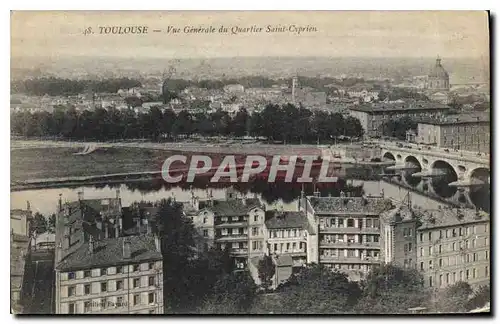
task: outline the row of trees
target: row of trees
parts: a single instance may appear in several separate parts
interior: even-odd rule
[[[167,313],[238,314],[380,314],[409,313],[412,307],[426,307],[428,312],[465,312],[484,305],[489,300],[490,292],[488,287],[481,287],[471,298],[472,290],[467,283],[461,282],[439,291],[424,288],[422,275],[415,269],[402,268],[389,264],[376,267],[360,282],[350,281],[346,274],[315,264],[303,268],[297,273],[293,275],[272,294],[266,292],[275,270],[269,257],[264,258],[258,266],[262,287],[257,287],[247,271],[234,272],[229,250],[222,251],[212,250],[205,253],[197,253],[195,249],[196,232],[190,220],[182,215],[182,206],[170,200],[160,201],[156,222],[160,224],[158,231],[162,239],[162,249],[164,264],[164,297]]]
[[[22,93],[37,96],[42,96],[46,94],[52,96],[60,96],[77,95],[89,91],[109,93],[115,93],[120,89],[127,89],[142,86],[141,82],[135,79],[123,78],[96,80],[74,80],[51,77],[49,78],[44,78],[30,79],[19,81],[13,81],[11,85],[11,91],[14,93]]]
[[[406,132],[410,130],[417,131],[418,126],[418,122],[412,118],[408,116],[404,116],[396,120],[390,120],[386,122],[382,125],[383,129],[383,135],[386,136],[393,137],[397,138],[401,140],[406,140]]]
[[[46,232],[55,233],[56,218],[55,214],[53,214],[49,217],[48,218],[44,216],[40,213],[36,212],[33,216],[30,221],[30,236],[39,235]]]
[[[202,112],[192,114],[186,110],[181,111],[177,114],[169,109],[162,111],[157,107],[153,107],[147,112],[141,112],[137,114],[131,110],[121,111],[113,108],[79,112],[74,109],[64,110],[56,110],[52,113],[44,112],[31,113],[27,112],[16,112],[11,115],[11,130],[14,135],[30,136],[53,136],[81,140],[91,139],[102,140],[112,140],[146,138],[153,140],[183,136],[188,137],[194,134],[205,136],[234,136],[239,137],[247,135],[258,137],[265,137],[270,140],[290,142],[308,142],[320,140],[328,140],[343,135],[353,137],[360,137],[364,133],[360,121],[352,117],[344,118],[342,114],[320,111],[312,112],[307,109],[288,104],[282,106],[270,104],[260,112],[256,112],[251,115],[245,109],[241,109],[232,117],[226,112],[219,110],[209,114]]]

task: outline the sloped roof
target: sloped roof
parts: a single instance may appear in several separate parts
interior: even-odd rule
[[[389,200],[379,197],[308,197],[309,200],[315,212],[319,214],[346,213],[363,213],[367,214],[378,215],[383,212],[392,208],[393,208],[392,204]]]
[[[261,207],[260,201],[256,198],[251,198],[247,199],[240,199],[218,200],[213,200],[213,206],[206,207],[211,210],[218,216],[239,216],[246,215],[248,212],[250,210],[257,207]]]
[[[295,228],[308,229],[308,223],[306,215],[302,212],[286,211],[288,212],[270,211],[272,217],[266,220],[265,224],[268,229],[287,228]]]
[[[444,209],[430,210],[422,210],[420,220],[422,224],[418,229],[430,229],[442,227],[446,227],[488,222],[490,221],[490,215],[485,212],[477,211],[474,209],[442,208]]]
[[[121,265],[151,261],[162,260],[161,252],[157,251],[156,249],[153,235],[139,235],[137,236],[132,236],[106,239],[95,242],[95,248],[93,253],[90,252],[89,242],[85,242],[76,250],[72,253],[66,256],[55,268],[59,270],[65,271],[103,267],[107,267]],[[123,244],[124,240],[128,240],[131,244],[131,258],[123,258]]]

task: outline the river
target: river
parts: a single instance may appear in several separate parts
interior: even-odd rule
[[[84,199],[91,199],[115,197],[119,188],[123,206],[125,207],[136,201],[156,201],[164,198],[175,197],[177,201],[190,201],[192,193],[202,199],[211,191],[214,199],[224,199],[227,188],[214,188],[208,189],[173,187],[167,188],[161,187],[135,189],[128,184],[118,184],[111,186],[86,186],[69,188],[69,187],[29,190],[11,192],[11,209],[26,209],[28,200],[33,212],[39,212],[46,216],[55,212],[58,204],[59,194],[63,201],[73,201],[78,199],[78,192],[84,192]],[[271,186],[267,183],[260,183],[246,188],[236,188],[240,196],[250,197],[259,196],[268,208],[277,208],[282,206],[284,210],[297,210],[297,199],[300,194],[301,188],[287,184],[275,184]],[[379,195],[383,189],[385,196],[402,201],[409,191],[393,184],[380,181],[348,181],[356,187],[361,184],[366,195]],[[412,192],[411,197],[412,204],[429,209],[436,209],[440,206],[446,205],[422,195]],[[344,183],[333,187],[321,188],[322,195],[329,195],[338,196],[340,190],[350,191],[347,185]],[[306,194],[310,195],[315,190],[310,186],[305,188]]]

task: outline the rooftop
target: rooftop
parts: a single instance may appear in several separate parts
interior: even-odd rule
[[[383,112],[397,111],[420,110],[427,110],[425,111],[434,110],[438,111],[447,110],[451,108],[446,105],[434,102],[421,101],[417,101],[409,100],[411,101],[401,102],[385,103],[385,102],[369,104],[370,105],[365,104],[361,105],[353,106],[348,109],[356,111],[362,111],[370,113]]]
[[[379,197],[307,197],[312,206],[316,214],[327,214],[350,213],[356,214],[361,213],[375,215],[379,215],[383,212],[393,208],[393,206],[390,200]]]
[[[89,241],[79,246],[79,248],[68,255],[56,266],[56,269],[65,271],[113,266],[161,260],[162,258],[161,252],[157,251],[153,235],[140,235],[136,236],[131,236],[105,239],[100,241],[95,241],[94,253],[90,251]],[[124,258],[123,251],[123,246],[124,240],[130,241],[131,253],[130,258]]]
[[[422,210],[420,220],[422,224],[419,228],[420,230],[425,229],[431,229],[435,228],[457,226],[467,224],[490,222],[490,216],[488,213],[472,209],[444,208],[443,209],[431,210]]]
[[[490,115],[482,113],[477,113],[475,114],[460,114],[444,116],[440,118],[433,118],[423,119],[418,122],[422,124],[441,125],[454,125],[459,124],[482,123],[490,123]]]
[[[308,223],[306,215],[302,212],[297,212],[289,211],[285,212],[273,211],[268,212],[273,216],[265,221],[267,229],[290,228],[295,228],[308,229]]]
[[[207,206],[207,208],[213,211],[216,216],[238,216],[247,215],[248,211],[254,208],[262,206],[258,198],[248,198],[246,199],[238,199],[218,200],[214,200],[212,206]]]

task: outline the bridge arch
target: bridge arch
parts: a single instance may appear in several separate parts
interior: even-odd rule
[[[479,208],[488,212],[490,212],[491,197],[490,186],[490,169],[483,167],[479,167],[471,170],[469,179],[472,185],[469,188],[469,195],[471,200],[475,207]]]
[[[455,195],[457,188],[449,186],[449,183],[454,182],[458,180],[458,175],[455,169],[449,162],[442,160],[435,160],[431,165],[429,170],[431,173],[431,185],[434,192],[438,195],[443,198],[449,198]]]
[[[422,166],[417,157],[416,157],[412,155],[408,155],[404,160],[404,165],[409,168],[403,171],[403,176],[407,184],[412,186],[413,187],[417,187],[421,181],[421,177],[415,177],[411,176],[415,173],[423,171],[422,170]]]

